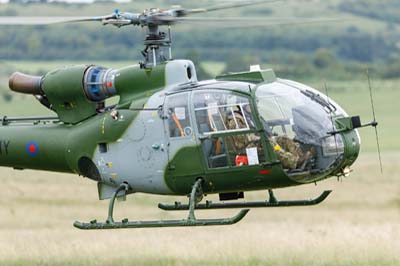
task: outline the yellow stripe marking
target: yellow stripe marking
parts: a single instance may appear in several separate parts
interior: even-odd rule
[[[105,132],[105,124],[106,118],[105,114],[103,119],[102,126],[102,133],[104,136]]]

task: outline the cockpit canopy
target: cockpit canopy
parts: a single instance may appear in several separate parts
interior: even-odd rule
[[[270,152],[272,147],[285,172],[297,180],[303,182],[317,179],[319,174],[323,174],[337,168],[343,162],[345,147],[343,136],[339,134],[333,135],[328,133],[335,131],[335,119],[347,115],[337,104],[326,96],[311,88],[304,85],[290,81],[278,79],[271,83],[265,83],[246,90],[234,90],[214,87],[215,85],[169,95],[166,102],[170,138],[186,138],[191,139],[192,132],[196,132],[200,135],[202,142],[202,148],[209,169],[228,167],[239,167],[256,165],[269,162],[275,159]]]
[[[299,164],[294,164],[290,161],[297,160],[305,160],[300,157],[310,157],[314,160],[312,169],[322,171],[327,169],[338,160],[344,154],[344,145],[342,137],[339,134],[335,136],[331,136],[329,132],[335,131],[334,117],[346,116],[344,111],[335,103],[331,99],[304,85],[290,81],[278,80],[275,82],[259,86],[256,91],[256,102],[261,121],[268,137],[273,144],[279,160],[281,160],[284,167],[290,170],[295,170],[299,168]]]

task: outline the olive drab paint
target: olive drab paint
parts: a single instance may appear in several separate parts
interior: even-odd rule
[[[10,140],[0,140],[0,156],[8,156],[9,150],[9,146],[11,142]]]
[[[264,120],[260,119],[265,112],[257,95],[269,92],[275,85],[289,91],[299,85],[278,79],[271,69],[225,75],[212,81],[198,82],[193,63],[186,60],[176,60],[160,64],[150,69],[144,69],[139,66],[131,66],[116,70],[92,66],[79,66],[60,69],[46,74],[42,80],[42,89],[53,109],[58,115],[59,121],[17,125],[12,122],[0,127],[0,165],[22,169],[35,169],[80,174],[99,182],[99,197],[103,199],[111,197],[115,187],[124,183],[130,185],[125,194],[136,192],[175,195],[184,195],[190,193],[194,182],[200,177],[204,182],[202,187],[203,193],[225,193],[278,188],[315,182],[339,173],[354,162],[359,152],[359,139],[356,130],[348,130],[341,133],[341,156],[333,156],[331,140],[327,138],[327,154],[313,154],[319,158],[316,163],[327,168],[322,171],[306,174],[293,172],[283,167],[265,130]],[[232,99],[224,104],[226,115],[245,111],[252,112],[241,119],[237,113],[230,120],[229,129],[221,130],[223,121],[219,119],[212,102],[205,106],[203,101],[211,101],[209,95],[228,95]],[[115,107],[100,109],[96,97],[101,100],[116,95],[120,97]],[[238,154],[243,145],[234,142],[246,139],[253,145],[247,145],[246,154]],[[311,104],[319,105],[303,95],[298,94]],[[290,121],[276,121],[282,127]],[[199,114],[204,114],[204,125],[199,119]],[[211,121],[212,128],[203,129]],[[299,114],[305,113],[300,105]],[[100,79],[98,83],[90,83],[95,79]],[[337,161],[327,161],[330,156]],[[188,68],[192,69],[188,77]],[[177,126],[173,132],[171,126]]]

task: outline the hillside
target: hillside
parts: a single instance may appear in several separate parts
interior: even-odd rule
[[[321,48],[327,48],[337,57],[343,60],[363,62],[384,62],[398,57],[399,47],[398,41],[400,32],[395,15],[379,16],[372,12],[378,8],[389,11],[397,10],[398,4],[394,1],[386,1],[380,4],[373,1],[364,1],[362,6],[355,1],[334,0],[326,1],[312,1],[280,1],[253,7],[226,10],[208,14],[215,17],[223,16],[262,17],[268,19],[291,18],[340,18],[341,22],[318,23],[297,25],[248,28],[219,26],[209,23],[202,26],[196,25],[179,25],[174,27],[175,57],[183,57],[194,49],[199,53],[201,59],[224,61],[232,54],[257,58],[264,62],[283,63],[287,62],[297,55],[311,55]],[[19,60],[39,59],[44,60],[76,59],[113,60],[140,59],[139,51],[142,47],[143,32],[137,28],[125,27],[118,30],[110,26],[104,27],[100,25],[86,23],[65,26],[35,27],[10,27],[0,30],[0,59]],[[136,12],[152,6],[168,7],[174,4],[179,4],[189,7],[198,7],[216,4],[218,1],[181,1],[177,0],[153,1],[140,1],[125,4],[99,3],[90,5],[42,4],[18,5],[14,4],[0,5],[0,15],[41,16],[57,15],[62,16],[80,16],[108,14],[116,10]]]

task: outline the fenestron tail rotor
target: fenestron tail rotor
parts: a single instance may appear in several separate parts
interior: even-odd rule
[[[369,90],[370,94],[371,105],[373,117],[373,121],[369,124],[374,127],[375,131],[376,140],[377,144],[377,148],[380,166],[380,170],[383,175],[383,167],[382,163],[380,147],[378,131],[377,126],[378,126],[378,122],[376,121],[376,117],[374,104],[372,92],[372,88],[371,81],[369,73],[369,71],[367,68],[366,73],[368,81]]]

